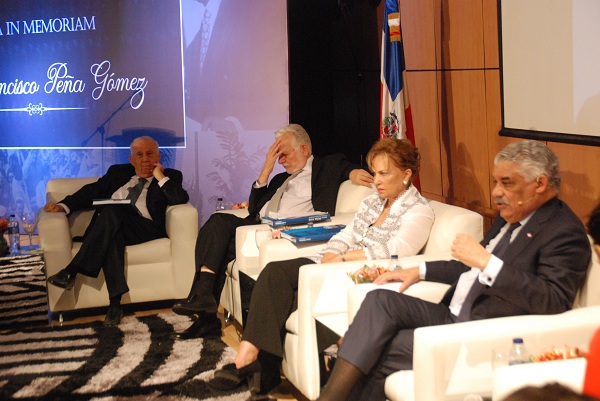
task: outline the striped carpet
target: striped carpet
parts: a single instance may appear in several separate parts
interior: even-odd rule
[[[19,256],[15,257],[0,257],[0,332],[9,329],[17,329],[39,325],[48,324],[47,309],[47,301],[45,275],[42,270],[43,262],[41,256]]]
[[[150,400],[154,401],[195,400],[235,401],[253,399],[245,386],[231,393],[214,393],[205,385],[216,369],[232,361],[235,353],[219,339],[197,339],[182,341],[171,340],[169,334],[185,329],[190,323],[190,318],[169,313],[141,317],[125,316],[118,327],[105,327],[99,322],[68,326],[32,328],[0,335],[0,400],[36,401],[41,400],[70,400],[127,401]]]

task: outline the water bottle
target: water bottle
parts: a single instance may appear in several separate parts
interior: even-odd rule
[[[398,259],[398,255],[391,255],[391,259],[389,264],[388,266],[388,270],[392,271],[397,270],[401,270],[402,268],[400,264]]]
[[[527,351],[524,346],[523,339],[521,338],[514,338],[513,341],[512,346],[509,352],[508,361],[508,365],[514,365],[521,364],[529,362],[529,355]]]
[[[218,197],[220,198],[217,198],[215,209],[217,211],[221,210],[225,210],[225,205],[222,197]]]
[[[15,256],[19,255],[20,251],[20,241],[19,224],[14,214],[9,217],[8,229],[7,230],[9,238],[10,252],[10,256]]]

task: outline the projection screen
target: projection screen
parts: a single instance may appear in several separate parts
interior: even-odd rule
[[[501,135],[581,144],[600,145],[600,23],[600,1],[594,0],[500,0],[499,6],[500,26],[503,122]]]

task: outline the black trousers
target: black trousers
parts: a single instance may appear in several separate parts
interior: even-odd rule
[[[263,269],[258,278],[252,292],[249,311],[242,339],[251,343],[259,348],[262,368],[270,373],[279,374],[279,366],[283,357],[284,350],[283,343],[286,332],[285,325],[288,318],[297,308],[297,297],[299,270],[302,265],[315,263],[307,257],[283,261],[271,262]],[[317,335],[319,352],[335,342],[340,337],[317,321]],[[269,361],[269,367],[264,366],[265,361]]]
[[[123,205],[107,206],[98,211],[91,224],[86,231],[81,248],[70,263],[79,273],[92,277],[97,277],[102,268],[104,272],[109,297],[121,295],[129,291],[126,281],[124,269],[125,257],[124,251],[126,246],[140,244],[154,239],[166,237],[165,229],[159,227],[151,220],[145,218],[138,213],[137,209]]]
[[[243,219],[228,213],[213,213],[203,226],[200,228],[195,249],[195,263],[197,272],[204,265],[216,274],[213,290],[213,294],[218,303],[225,281],[227,264],[235,258],[235,237],[237,227],[260,223],[257,220],[249,217]]]
[[[456,319],[446,305],[433,303],[389,290],[376,290],[368,293],[347,332],[338,353],[338,357],[342,358],[355,366],[366,375],[353,390],[350,400],[385,400],[384,386],[386,377],[399,370],[412,370],[414,329],[422,327],[454,323]]]

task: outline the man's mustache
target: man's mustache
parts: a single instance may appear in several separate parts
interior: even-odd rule
[[[495,197],[494,199],[494,203],[498,204],[509,205],[510,205],[508,201],[507,201],[503,198],[499,197]]]

